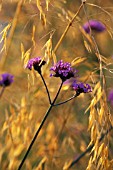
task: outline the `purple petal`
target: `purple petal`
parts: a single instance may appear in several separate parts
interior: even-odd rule
[[[91,29],[97,32],[104,32],[102,31],[106,30],[106,28],[104,24],[99,21],[95,20],[89,20],[91,21],[87,22],[83,25],[83,29],[84,29],[86,33],[90,33],[90,31],[89,24],[91,28]]]
[[[62,60],[59,61],[50,68],[50,71],[52,71],[56,73],[51,75],[55,77],[59,77],[63,80],[61,81],[67,81],[65,80],[72,78],[70,77],[74,77],[75,72],[71,66],[71,63],[65,62]]]
[[[14,79],[14,76],[8,73],[5,73],[1,75],[0,84],[0,86],[4,86],[4,87],[8,86],[13,83]]]

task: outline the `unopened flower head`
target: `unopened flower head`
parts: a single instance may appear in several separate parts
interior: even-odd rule
[[[108,97],[108,101],[113,105],[113,88],[109,93]]]
[[[33,68],[40,73],[41,73],[41,69],[42,65],[45,65],[46,61],[42,60],[41,57],[35,57],[37,58],[33,58],[29,60],[26,66],[26,68],[30,69],[31,71],[32,69]]]
[[[10,83],[11,85],[14,80],[14,76],[8,73],[3,73],[5,74],[1,74],[0,77],[0,86],[1,86],[5,87],[10,85]]]
[[[90,33],[90,27],[92,31],[93,30],[97,32],[103,32],[106,28],[104,24],[99,21],[95,20],[89,20],[89,22],[87,22],[83,25],[83,29],[84,29],[86,33]]]
[[[59,61],[50,68],[51,69],[49,70],[54,72],[54,75],[53,73],[49,75],[51,76],[58,77],[60,77],[63,82],[66,81],[66,80],[72,78],[70,77],[74,77],[74,74],[77,72],[72,69],[74,68],[72,68],[70,63],[68,62],[63,62],[63,60],[61,60]]]
[[[76,94],[85,93],[92,92],[91,86],[88,84],[87,84],[80,82],[78,83],[75,79],[75,82],[74,80],[71,86],[73,89],[74,90],[76,91]]]

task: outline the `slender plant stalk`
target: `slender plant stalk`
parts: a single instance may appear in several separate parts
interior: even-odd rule
[[[51,110],[59,94],[63,84],[63,80],[56,95],[54,99],[49,108],[45,114],[40,125],[33,138],[24,156],[24,157],[21,162],[18,168],[18,170],[21,170],[22,167],[31,149],[37,137],[45,122],[47,118],[48,117]]]
[[[94,144],[91,145],[81,154],[74,160],[72,162],[68,168],[70,169],[72,167],[83,157],[89,152],[91,151],[91,150],[94,146]],[[113,128],[113,126],[112,126],[103,134],[102,134],[99,140],[100,143],[104,138]]]
[[[19,15],[23,4],[24,2],[24,0],[19,0],[17,6],[14,18],[12,22],[12,24],[9,34],[7,41],[7,45],[6,50],[8,51],[4,52],[4,54],[2,58],[3,60],[1,62],[1,67],[3,67],[5,65],[6,59],[8,55],[10,48],[12,40],[14,33],[18,20]]]
[[[66,103],[70,101],[79,95],[80,94],[75,94],[75,95],[68,99],[64,101],[53,105],[54,106],[58,106]]]
[[[100,82],[103,87],[103,76],[102,63],[102,58],[99,51],[98,46],[94,37],[92,33],[91,27],[90,26],[89,19],[86,8],[86,7],[84,2],[83,7],[84,13],[87,19],[89,26],[91,38],[94,44],[94,46],[96,53],[95,53],[99,61],[100,71]],[[82,1],[83,0],[81,0],[81,1]]]
[[[86,3],[87,5],[92,6],[98,8],[104,12],[110,17],[110,18],[112,22],[112,15],[102,7],[92,3]]]
[[[75,14],[71,20],[68,24],[61,37],[60,38],[53,51],[55,53],[59,47],[63,39],[67,33],[69,29],[72,25],[75,19],[81,10],[83,6],[83,3],[82,3],[79,8],[77,12]]]
[[[51,100],[49,91],[45,81],[43,76],[44,75],[40,74],[41,77],[43,82],[46,89],[47,94],[48,96],[49,102],[51,105]]]
[[[61,135],[64,128],[65,127],[70,115],[69,112],[64,119],[64,122],[63,120],[62,125],[56,137],[55,141],[58,141],[59,136]]]
[[[0,98],[1,98],[5,89],[5,87],[3,86],[0,92]]]

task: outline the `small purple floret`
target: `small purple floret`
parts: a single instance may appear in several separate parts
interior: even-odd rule
[[[37,58],[33,58],[29,60],[26,66],[26,68],[30,69],[31,71],[34,66],[34,69],[40,73],[41,73],[41,69],[42,65],[45,65],[46,61],[42,60],[41,57],[35,57]]]
[[[97,32],[103,32],[106,28],[104,24],[99,21],[95,20],[89,20],[89,22],[87,22],[83,25],[83,29],[84,29],[86,33],[90,33],[90,29],[89,26],[90,24],[91,30],[93,30]]]
[[[108,101],[113,105],[113,91],[112,89],[109,93],[108,97]]]
[[[92,90],[89,84],[85,84],[80,82],[78,83],[75,79],[75,82],[74,80],[71,86],[73,89],[74,90],[75,90],[77,94],[84,93],[92,92]]]
[[[3,73],[5,74],[1,74],[0,77],[1,77],[0,80],[0,86],[6,87],[7,86],[8,86],[13,83],[14,79],[14,76],[8,73]]]
[[[63,62],[63,60],[61,60],[59,61],[50,68],[50,71],[52,71],[56,74],[51,73],[50,76],[50,77],[54,76],[55,77],[60,77],[63,82],[66,81],[66,80],[71,78],[72,76],[73,78],[76,71],[72,70],[74,69],[72,68],[70,63],[68,62]]]

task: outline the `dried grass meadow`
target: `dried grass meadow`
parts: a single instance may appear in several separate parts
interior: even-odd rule
[[[32,70],[25,69],[26,64],[30,58],[41,56],[47,63],[42,69],[42,73],[47,85],[52,101],[56,94],[61,82],[60,78],[50,77],[50,67],[59,60],[63,60],[72,64],[78,71],[80,82],[89,83],[93,91],[89,93],[82,93],[77,97],[67,103],[53,107],[33,145],[21,169],[26,170],[83,170],[113,170],[113,142],[112,133],[113,115],[112,117],[113,106],[108,99],[109,92],[113,89],[113,0],[88,0],[84,1],[80,0],[8,0],[1,0],[0,5],[0,74],[7,72],[14,75],[14,82],[1,93],[0,98],[0,113],[1,117],[0,122],[0,170],[19,170],[19,166],[45,114],[49,107],[48,97],[43,83],[39,74]],[[93,31],[89,34],[85,32],[82,26],[91,19],[97,20],[103,23],[107,29],[101,33]],[[57,103],[64,101],[73,96],[75,92],[70,89],[69,85],[64,83],[56,102]],[[1,92],[3,87],[0,87]]]

